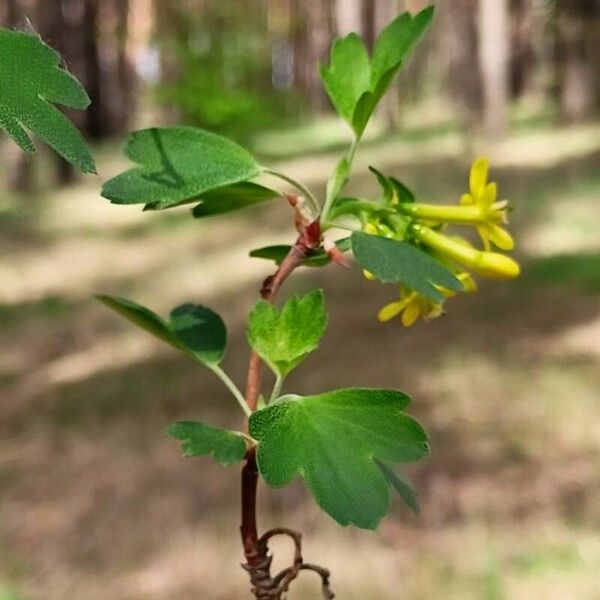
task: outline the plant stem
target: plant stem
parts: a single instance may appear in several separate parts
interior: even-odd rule
[[[217,365],[209,367],[219,378],[229,390],[235,398],[246,417],[250,416],[252,412],[240,390],[238,388],[225,372]]]
[[[270,402],[271,402],[279,397],[281,393],[281,389],[284,381],[284,377],[281,375],[277,375],[276,378],[272,391],[270,398]]]
[[[309,189],[296,180],[280,172],[263,167],[263,171],[268,174],[272,175],[288,183],[298,190],[306,199],[311,205],[315,218],[320,212],[320,207],[315,197]]]
[[[329,215],[336,199],[336,195],[327,196],[321,215],[321,221],[325,229],[329,226]],[[355,136],[346,155],[346,159],[348,166],[348,173],[349,173],[353,162],[358,144],[360,142],[360,138]]]
[[[350,166],[351,166],[354,159],[358,144],[360,142],[360,138],[355,136],[353,139],[346,158],[347,158],[349,165]]]
[[[241,480],[241,498],[242,506],[240,531],[248,570],[255,588],[255,594],[258,599],[260,591],[256,589],[257,573],[267,564],[266,549],[258,546],[258,538],[256,516],[256,496],[258,480],[258,470],[256,461],[255,448],[251,447],[247,452],[245,465],[242,469]],[[280,288],[309,251],[319,246],[321,241],[320,221],[316,220],[302,228],[295,243],[275,273],[264,281],[260,294],[263,300],[272,302]],[[250,411],[254,412],[257,408],[260,391],[261,361],[259,356],[253,351],[250,356],[248,370],[245,401]]]

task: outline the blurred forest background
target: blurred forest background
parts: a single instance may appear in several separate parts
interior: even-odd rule
[[[317,75],[334,36],[359,31],[369,47],[382,27],[401,10],[417,11],[429,3],[419,0],[0,0],[0,25],[39,32],[85,86],[93,102],[88,111],[68,113],[95,148],[101,178],[77,176],[65,162],[43,149],[32,159],[3,138],[0,147],[0,567],[0,600],[187,600],[247,598],[237,533],[238,471],[183,458],[162,431],[173,419],[194,418],[238,428],[240,419],[212,377],[114,317],[91,299],[96,291],[125,295],[163,312],[187,300],[216,307],[226,317],[231,339],[227,366],[241,384],[247,355],[242,323],[270,266],[246,257],[249,249],[292,239],[287,209],[276,204],[228,219],[195,222],[185,210],[142,214],[136,208],[111,206],[99,196],[100,183],[126,167],[120,149],[129,129],[183,122],[231,135],[263,159],[320,190],[351,133],[333,114]],[[453,203],[465,189],[469,162],[480,151],[492,156],[492,175],[515,208],[512,220],[525,273],[517,282],[482,284],[479,294],[450,301],[446,318],[408,330],[375,322],[375,313],[395,292],[337,268],[302,273],[287,292],[324,286],[332,313],[330,330],[320,354],[289,380],[289,389],[303,393],[347,385],[400,387],[415,397],[412,411],[432,434],[432,457],[408,471],[421,495],[422,515],[410,516],[397,502],[378,533],[342,530],[317,511],[299,484],[282,491],[261,490],[261,521],[265,526],[285,523],[305,531],[307,558],[330,567],[339,599],[600,600],[600,226],[600,0],[439,0],[433,28],[397,80],[366,134],[351,187],[357,193],[376,194],[376,184],[366,167],[371,163],[405,181],[422,198]],[[290,600],[319,598],[310,578],[290,594]]]

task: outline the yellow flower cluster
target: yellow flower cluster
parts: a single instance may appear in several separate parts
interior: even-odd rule
[[[476,291],[476,285],[470,272],[491,278],[508,279],[517,277],[521,271],[518,263],[506,255],[492,250],[492,245],[506,251],[514,249],[514,240],[508,231],[502,227],[507,221],[508,201],[497,201],[497,184],[488,182],[489,163],[487,158],[481,157],[474,161],[470,171],[469,192],[461,197],[459,205],[449,206],[408,202],[395,204],[399,213],[410,219],[409,231],[414,240],[431,251],[446,263],[452,265],[466,292]],[[427,320],[440,316],[443,312],[442,304],[435,303],[404,286],[400,286],[400,296],[398,300],[383,307],[378,316],[383,323],[399,315],[404,326],[412,326],[420,316]],[[463,237],[447,235],[441,231],[447,225],[470,225],[477,229],[483,245],[482,250],[476,248]],[[392,237],[392,232],[382,230],[378,223],[368,222],[363,227],[366,232]],[[438,288],[444,297],[451,297],[456,293],[444,288]]]

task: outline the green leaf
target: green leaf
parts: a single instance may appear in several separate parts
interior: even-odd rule
[[[192,127],[174,127],[170,128],[153,128],[134,132],[130,137],[125,148],[125,155],[140,166],[129,170],[106,182],[103,187],[102,195],[113,203],[120,204],[144,203],[154,209],[164,209],[190,202],[194,202],[206,193],[252,179],[260,173],[260,166],[248,152],[232,141],[212,133]]]
[[[370,60],[362,42],[356,34],[351,34],[342,40],[336,41],[332,49],[330,67],[321,66],[321,77],[328,93],[337,111],[352,127],[357,137],[361,137],[372,114],[391,82],[431,23],[434,10],[432,6],[425,9],[413,17],[409,12],[400,15],[382,31],[375,44],[372,59]]]
[[[284,397],[266,408],[256,412],[250,418],[250,434],[258,441],[257,458],[259,469],[267,484],[276,487],[285,486],[298,476],[302,476],[318,504],[339,523],[344,526],[352,524],[360,528],[375,529],[389,507],[388,481],[375,460],[391,463],[415,461],[428,453],[427,436],[419,424],[403,412],[410,398],[400,391],[368,389],[344,389],[306,397]]]
[[[400,203],[415,203],[415,198],[414,193],[406,186],[396,178],[390,176],[389,179],[391,185]]]
[[[275,373],[285,376],[303,361],[309,353],[317,348],[327,326],[327,316],[323,292],[319,290],[308,293],[303,297],[294,296],[288,300],[281,311],[266,301],[259,301],[249,316],[248,334],[249,344],[265,361]]]
[[[410,483],[405,477],[395,472],[390,466],[383,462],[376,460],[376,462],[389,483],[398,493],[407,506],[417,515],[420,513],[420,510],[417,498],[415,492]]]
[[[84,89],[76,79],[60,66],[60,55],[36,36],[22,32],[0,29],[0,126],[25,152],[34,153],[36,149],[24,129],[30,130],[74,166],[86,173],[96,173],[95,162],[82,136],[65,115],[52,105],[57,104],[82,110],[91,103]]]
[[[438,303],[443,302],[445,296],[434,286],[441,286],[450,290],[457,291],[463,290],[463,286],[459,279],[450,271],[426,253],[408,243],[355,231],[351,237],[352,248],[355,258],[362,268],[373,274],[376,278],[385,283],[402,283],[432,301]]]
[[[388,177],[383,174],[374,167],[369,165],[369,170],[377,177],[378,182],[384,193],[384,197],[386,201],[391,202],[393,198],[394,190]]]
[[[414,16],[407,12],[400,15],[389,24],[380,34],[375,44],[372,60],[371,79],[371,89],[376,90],[381,81],[389,78],[390,71],[396,72],[404,63],[430,25],[434,14],[434,6],[429,6]]]
[[[125,298],[103,295],[96,297],[106,305],[151,334],[208,366],[215,366],[221,361],[225,354],[226,342],[226,328],[220,316],[208,308],[199,305],[185,304],[176,308],[171,312],[169,321],[165,321],[158,315],[145,307]]]
[[[174,309],[170,315],[169,328],[180,342],[199,360],[205,364],[216,365],[220,363],[224,356],[226,347],[226,328],[220,316],[213,311],[203,306],[191,304],[184,304]]]
[[[155,313],[149,309],[128,299],[124,298],[106,295],[97,295],[96,298],[110,308],[139,327],[165,342],[178,349],[182,350],[182,343],[175,336],[169,328],[168,323]]]
[[[242,209],[249,207],[280,197],[280,193],[274,190],[252,182],[242,182],[206,193],[201,196],[202,202],[195,207],[192,212],[193,216],[197,218],[206,217]]]
[[[435,7],[430,6],[413,17],[410,13],[404,13],[400,15],[382,31],[376,42],[371,63],[371,77],[369,90],[362,95],[357,104],[352,123],[357,135],[361,135],[374,111],[399,69],[405,64],[406,60],[431,23]]]
[[[368,53],[362,40],[357,34],[351,33],[345,38],[336,40],[332,46],[329,66],[321,65],[320,74],[326,90],[339,115],[343,117],[351,125],[355,108],[363,93],[368,90],[371,76],[371,68]]]
[[[253,250],[249,253],[250,257],[272,260],[278,265],[283,261],[291,249],[290,245],[274,245]],[[329,255],[323,249],[319,249],[312,252],[301,260],[301,266],[314,267],[323,267],[331,262]],[[350,238],[348,237],[336,241],[335,243],[338,249],[342,252],[350,251]]]
[[[415,197],[412,191],[397,179],[393,177],[385,175],[372,166],[369,166],[369,170],[374,174],[383,190],[385,199],[389,202],[393,200],[395,196],[400,203],[415,203]]]
[[[182,441],[183,456],[190,457],[212,455],[217,462],[223,466],[229,466],[238,462],[244,458],[246,451],[245,441],[239,432],[213,427],[200,422],[187,421],[173,423],[167,430],[168,435]]]

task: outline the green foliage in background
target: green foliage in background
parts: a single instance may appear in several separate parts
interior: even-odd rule
[[[173,4],[170,8],[177,26],[175,31],[159,32],[158,42],[169,57],[169,64],[156,92],[159,102],[171,108],[176,108],[185,122],[246,140],[254,132],[287,124],[298,113],[301,106],[301,98],[297,92],[290,89],[277,89],[272,82],[272,49],[266,24],[265,5],[258,3],[251,12],[243,12],[230,2],[214,2],[205,4],[200,14],[191,14]]]

